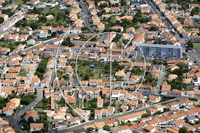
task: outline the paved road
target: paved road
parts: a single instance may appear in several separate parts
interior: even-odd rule
[[[18,131],[22,132],[22,131],[20,127],[19,123],[21,119],[21,117],[24,113],[25,112],[30,111],[32,107],[34,107],[38,102],[42,101],[43,97],[43,89],[39,88],[41,89],[37,89],[37,97],[34,101],[19,112],[15,115],[14,116],[14,121],[13,119],[12,124],[14,127],[15,131]]]
[[[150,5],[153,10],[159,17],[162,22],[166,24],[166,26],[170,29],[174,29],[175,32],[176,30],[172,24],[168,21],[168,18],[167,20],[165,16],[162,16],[162,13],[151,0],[147,0],[146,2]],[[180,38],[179,33],[178,35],[178,31],[177,33],[176,31],[174,35],[176,39],[180,42],[183,47],[184,47],[184,46],[186,42],[187,41],[183,38]]]
[[[98,41],[98,43],[103,43],[104,39],[107,37],[108,33],[103,33],[103,35]]]
[[[126,77],[126,81],[128,81],[131,75],[131,72],[127,72]]]
[[[199,54],[190,50],[188,51],[189,57],[190,59],[191,57],[193,61],[196,61],[196,63],[199,67],[200,65],[200,55],[197,55]]]
[[[87,7],[84,3],[80,1],[75,1],[79,4],[81,4],[84,14],[86,17],[84,17],[84,21],[86,26],[87,26],[90,31],[90,32],[95,33],[97,33],[95,31],[91,26],[89,22],[88,8]]]
[[[55,68],[53,68],[52,71],[51,79],[49,84],[49,88],[53,86],[53,82],[56,76],[57,76],[57,72],[55,72]],[[57,85],[56,87],[58,87]],[[56,60],[57,60],[57,59],[56,58]]]
[[[161,87],[162,84],[165,76],[165,71],[164,73],[163,71],[159,73],[158,83],[156,88],[156,92],[154,93],[159,94]]]
[[[111,117],[107,117],[102,119],[96,120],[91,121],[77,125],[76,125],[72,127],[68,127],[67,129],[62,129],[58,131],[60,132],[67,132],[76,130],[85,127],[83,126],[91,125],[98,122],[102,122],[110,119],[117,119],[119,117],[135,113],[137,112],[146,110],[146,109],[150,107],[145,107],[147,108],[143,108],[139,109],[126,112],[125,113],[116,115]],[[174,101],[186,99],[187,98],[177,98],[170,100],[160,103],[157,103],[160,104],[165,105],[169,103]],[[154,106],[158,104],[156,104],[152,105]]]

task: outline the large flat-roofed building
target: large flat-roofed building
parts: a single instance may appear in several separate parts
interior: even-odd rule
[[[137,45],[138,47],[137,46],[137,51],[139,56],[143,56],[144,55],[146,57],[153,57],[160,58],[158,57],[165,58],[173,58],[177,59],[182,58],[182,47],[179,45],[169,45],[153,44],[141,44],[141,43]]]

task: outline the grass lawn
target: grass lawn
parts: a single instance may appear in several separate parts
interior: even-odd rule
[[[100,34],[99,37],[94,41],[98,41],[103,35],[104,34]]]
[[[43,102],[39,102],[35,105],[34,110],[44,110],[42,109],[47,110],[49,109],[49,107],[45,106]]]
[[[187,32],[189,32],[193,29],[190,28],[182,28]]]
[[[102,73],[102,69],[100,68],[91,68],[88,66],[78,66],[77,69],[78,69],[77,73],[80,79],[82,79],[82,77],[80,75],[81,72],[84,77],[85,74],[84,73],[88,70],[90,69],[92,72],[93,70],[94,76],[91,76],[90,74],[90,79],[97,79],[101,78],[100,75]],[[76,74],[75,75],[76,77]]]
[[[19,4],[23,4],[22,0],[17,0],[15,1]]]
[[[200,46],[199,48],[200,44],[200,43],[193,43],[194,47],[193,48],[195,51],[197,47],[199,47],[198,49],[200,52]]]
[[[45,7],[42,12],[43,13],[45,14],[49,12],[51,7]]]

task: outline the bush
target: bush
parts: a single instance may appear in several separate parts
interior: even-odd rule
[[[4,18],[2,17],[0,17],[0,24],[4,22]]]
[[[194,101],[198,101],[198,99],[194,98],[187,98],[190,100]]]
[[[104,125],[103,128],[103,130],[105,130],[109,132],[111,131],[111,127],[108,125]]]
[[[44,73],[45,72],[48,61],[48,58],[44,57],[44,58],[40,63],[37,69],[36,70],[35,75],[39,76],[37,77],[40,78],[40,80],[42,80]]]

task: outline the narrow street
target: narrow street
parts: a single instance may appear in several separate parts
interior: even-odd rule
[[[165,75],[165,71],[164,73],[163,71],[159,73],[158,83],[156,89],[155,93],[158,94],[160,93],[161,88]]]
[[[34,107],[38,102],[42,101],[43,97],[43,89],[39,88],[37,90],[37,96],[35,100],[30,104],[23,109],[15,115],[14,116],[14,120],[12,121],[12,125],[14,125],[14,127],[15,131],[19,131],[22,132],[21,128],[20,127],[19,123],[21,119],[21,117],[24,113],[25,112],[30,111],[32,107]]]
[[[150,107],[144,107],[146,108],[142,108],[134,110],[133,110],[120,114],[115,115],[113,116],[100,119],[98,119],[91,121],[87,122],[77,125],[75,125],[71,127],[65,128],[67,129],[61,129],[57,131],[59,132],[66,132],[73,131],[77,129],[83,128],[85,126],[93,124],[99,122],[101,122],[112,119],[117,119],[119,117],[135,113],[137,112],[146,110],[146,109]],[[175,102],[174,101],[186,99],[187,98],[177,98],[170,100],[162,102],[163,103],[158,103],[158,104],[165,105],[171,102]],[[157,105],[157,104],[152,105],[154,106]]]
[[[81,5],[83,10],[84,14],[86,17],[84,17],[84,22],[86,26],[87,26],[91,33],[97,33],[95,31],[91,26],[89,22],[89,20],[88,9],[86,5],[81,1],[76,0],[77,3]]]

